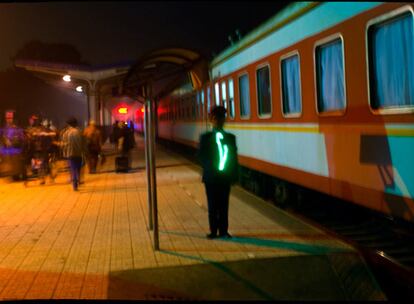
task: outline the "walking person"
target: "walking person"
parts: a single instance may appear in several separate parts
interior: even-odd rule
[[[210,121],[212,124],[212,131],[206,132],[200,136],[198,156],[203,169],[202,180],[205,186],[208,204],[208,216],[210,232],[207,236],[209,240],[217,237],[228,238],[232,238],[228,231],[228,217],[230,188],[238,179],[238,165],[236,139],[234,135],[223,130],[225,120],[226,110],[223,106],[217,106],[210,112]]]
[[[80,182],[82,159],[84,152],[84,142],[82,134],[78,127],[78,123],[76,118],[72,117],[67,120],[68,127],[62,135],[62,144],[63,156],[68,159],[69,163],[71,179],[74,191],[78,191],[78,189]]]
[[[87,160],[89,169],[89,173],[92,174],[96,173],[99,156],[101,152],[102,142],[102,138],[101,133],[94,120],[91,120],[88,127],[84,131],[83,135],[84,135],[86,141],[87,153]]]

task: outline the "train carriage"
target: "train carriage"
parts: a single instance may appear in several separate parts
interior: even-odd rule
[[[191,86],[183,87],[161,101],[159,106],[169,112],[158,121],[158,137],[197,148],[198,136],[208,128],[207,114],[213,105],[222,103],[228,110],[226,128],[237,137],[240,164],[245,168],[274,177],[276,181],[283,181],[315,190],[409,221],[414,222],[414,162],[411,158],[414,150],[414,42],[413,5],[408,3],[350,2],[295,2],[214,58],[210,67],[211,80],[200,90],[193,90]]]

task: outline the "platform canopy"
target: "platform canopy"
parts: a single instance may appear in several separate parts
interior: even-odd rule
[[[14,62],[16,67],[25,69],[37,77],[52,85],[74,90],[80,85],[87,95],[88,100],[87,104],[88,108],[88,119],[100,120],[100,124],[104,125],[104,120],[102,107],[98,107],[98,101],[95,95],[99,95],[99,89],[106,85],[110,87],[115,86],[122,82],[123,78],[127,73],[132,64],[129,62],[98,66],[78,65],[51,62],[35,60],[27,60],[19,59]],[[71,80],[66,82],[62,79],[64,75],[69,75]]]
[[[49,83],[56,86],[76,88],[77,85],[87,84],[88,81],[98,81],[108,83],[116,83],[124,77],[132,64],[129,62],[98,66],[78,65],[51,62],[35,60],[27,60],[19,59],[14,62],[16,67],[22,68],[33,73],[36,77],[40,78]],[[66,82],[62,81],[62,76],[71,75],[71,82]]]
[[[123,86],[123,92],[128,95],[134,98],[149,96],[152,99],[157,100],[164,96],[183,84],[190,82],[195,89],[201,88],[208,80],[208,61],[198,53],[192,50],[180,48],[167,48],[150,52],[150,53],[141,57],[130,69],[124,79]]]

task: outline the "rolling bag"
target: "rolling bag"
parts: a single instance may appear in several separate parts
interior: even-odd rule
[[[128,172],[129,166],[128,161],[128,157],[124,156],[119,156],[115,158],[115,171],[118,172]]]

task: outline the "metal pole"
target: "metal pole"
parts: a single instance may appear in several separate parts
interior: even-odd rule
[[[153,210],[154,232],[154,249],[159,251],[159,242],[158,219],[157,195],[156,178],[156,170],[155,147],[155,117],[156,113],[155,109],[156,109],[154,99],[150,103],[150,133],[149,131],[150,137],[150,161],[151,165],[150,167],[152,182],[152,196]]]
[[[148,188],[147,186],[148,209],[149,213],[148,215],[149,229],[153,231],[153,224],[152,191],[152,181],[150,171],[150,117],[149,112],[150,114],[150,100],[146,98],[144,106],[145,113],[144,111],[144,126],[145,148],[145,154],[146,166],[147,180]]]
[[[91,119],[96,121],[97,120],[96,115],[96,90],[95,92],[96,86],[96,81],[94,80],[91,81],[87,79],[88,85],[89,85],[88,90],[88,123]]]

